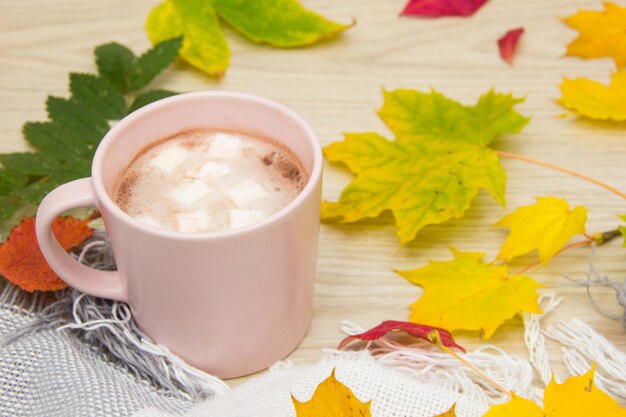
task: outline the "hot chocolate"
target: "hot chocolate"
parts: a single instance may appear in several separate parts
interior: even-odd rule
[[[203,129],[194,129],[180,132],[150,145],[140,152],[122,173],[114,190],[114,200],[121,209],[137,220],[153,226],[181,232],[209,232],[240,228],[267,218],[287,205],[300,193],[307,181],[306,175],[300,163],[290,150],[270,140],[254,137],[241,133]]]

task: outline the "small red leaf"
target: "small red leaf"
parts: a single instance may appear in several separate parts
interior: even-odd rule
[[[498,44],[500,52],[501,58],[505,61],[511,66],[513,62],[513,57],[516,51],[518,43],[520,38],[524,32],[524,28],[518,28],[509,31],[502,37],[498,40]]]
[[[410,0],[405,7],[401,14],[403,16],[415,16],[434,17],[432,18],[447,16],[468,16],[472,15],[485,4],[487,0]]]
[[[13,229],[8,239],[0,245],[0,273],[12,283],[29,292],[38,291],[51,291],[66,288],[67,284],[60,279],[50,268],[42,254],[37,243],[35,231],[35,220],[31,217],[27,217],[17,226]],[[53,223],[52,229],[60,245],[66,250],[78,245],[93,234],[93,229],[89,228],[88,223],[92,220],[92,216],[82,220],[71,217],[57,217]]]
[[[465,352],[464,348],[457,344],[451,334],[445,329],[419,324],[401,321],[387,320],[375,327],[363,333],[349,336],[343,339],[337,349],[342,349],[352,341],[357,339],[370,341],[380,339],[388,333],[395,330],[403,331],[413,337],[425,340],[432,343],[429,334],[434,331],[438,331],[442,345],[449,347],[453,347]]]

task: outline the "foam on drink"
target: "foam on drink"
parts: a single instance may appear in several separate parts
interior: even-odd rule
[[[303,189],[307,179],[298,159],[285,147],[271,141],[233,132],[216,131],[207,129],[194,129],[178,133],[148,146],[135,158],[121,175],[114,191],[114,200],[121,209],[139,221],[154,226],[182,232],[204,232],[226,230],[247,226],[272,215],[291,202]]]

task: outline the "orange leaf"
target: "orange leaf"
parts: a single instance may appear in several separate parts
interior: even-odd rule
[[[12,283],[29,292],[38,291],[52,291],[66,288],[67,284],[60,279],[52,270],[44,258],[37,243],[35,231],[35,218],[27,217],[17,226],[13,229],[7,241],[0,245],[0,273]],[[93,229],[87,226],[92,217],[81,220],[71,217],[57,217],[53,223],[53,232],[58,242],[65,251],[78,245],[93,234]]]

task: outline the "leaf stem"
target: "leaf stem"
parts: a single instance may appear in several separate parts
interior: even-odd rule
[[[467,361],[461,356],[452,350],[442,345],[438,346],[445,352],[453,356],[462,363],[478,375],[482,379],[488,383],[493,387],[499,391],[511,397],[511,392],[506,389],[498,384],[477,368]]]
[[[496,154],[506,158],[514,159],[553,169],[561,172],[584,180],[592,183],[606,189],[614,194],[626,199],[626,193],[623,192],[609,185],[590,177],[572,170],[550,163],[534,159],[520,155],[512,153],[496,150]]]
[[[84,219],[85,222],[88,223],[92,221],[101,217],[102,217],[100,212],[98,210],[94,210],[89,216]]]
[[[574,247],[590,245],[594,240],[593,238],[587,236],[587,239],[582,241],[571,243],[566,245],[557,252],[555,256],[569,249]],[[523,274],[529,270],[541,265],[541,259],[526,266],[515,273],[511,276],[517,276]]]

